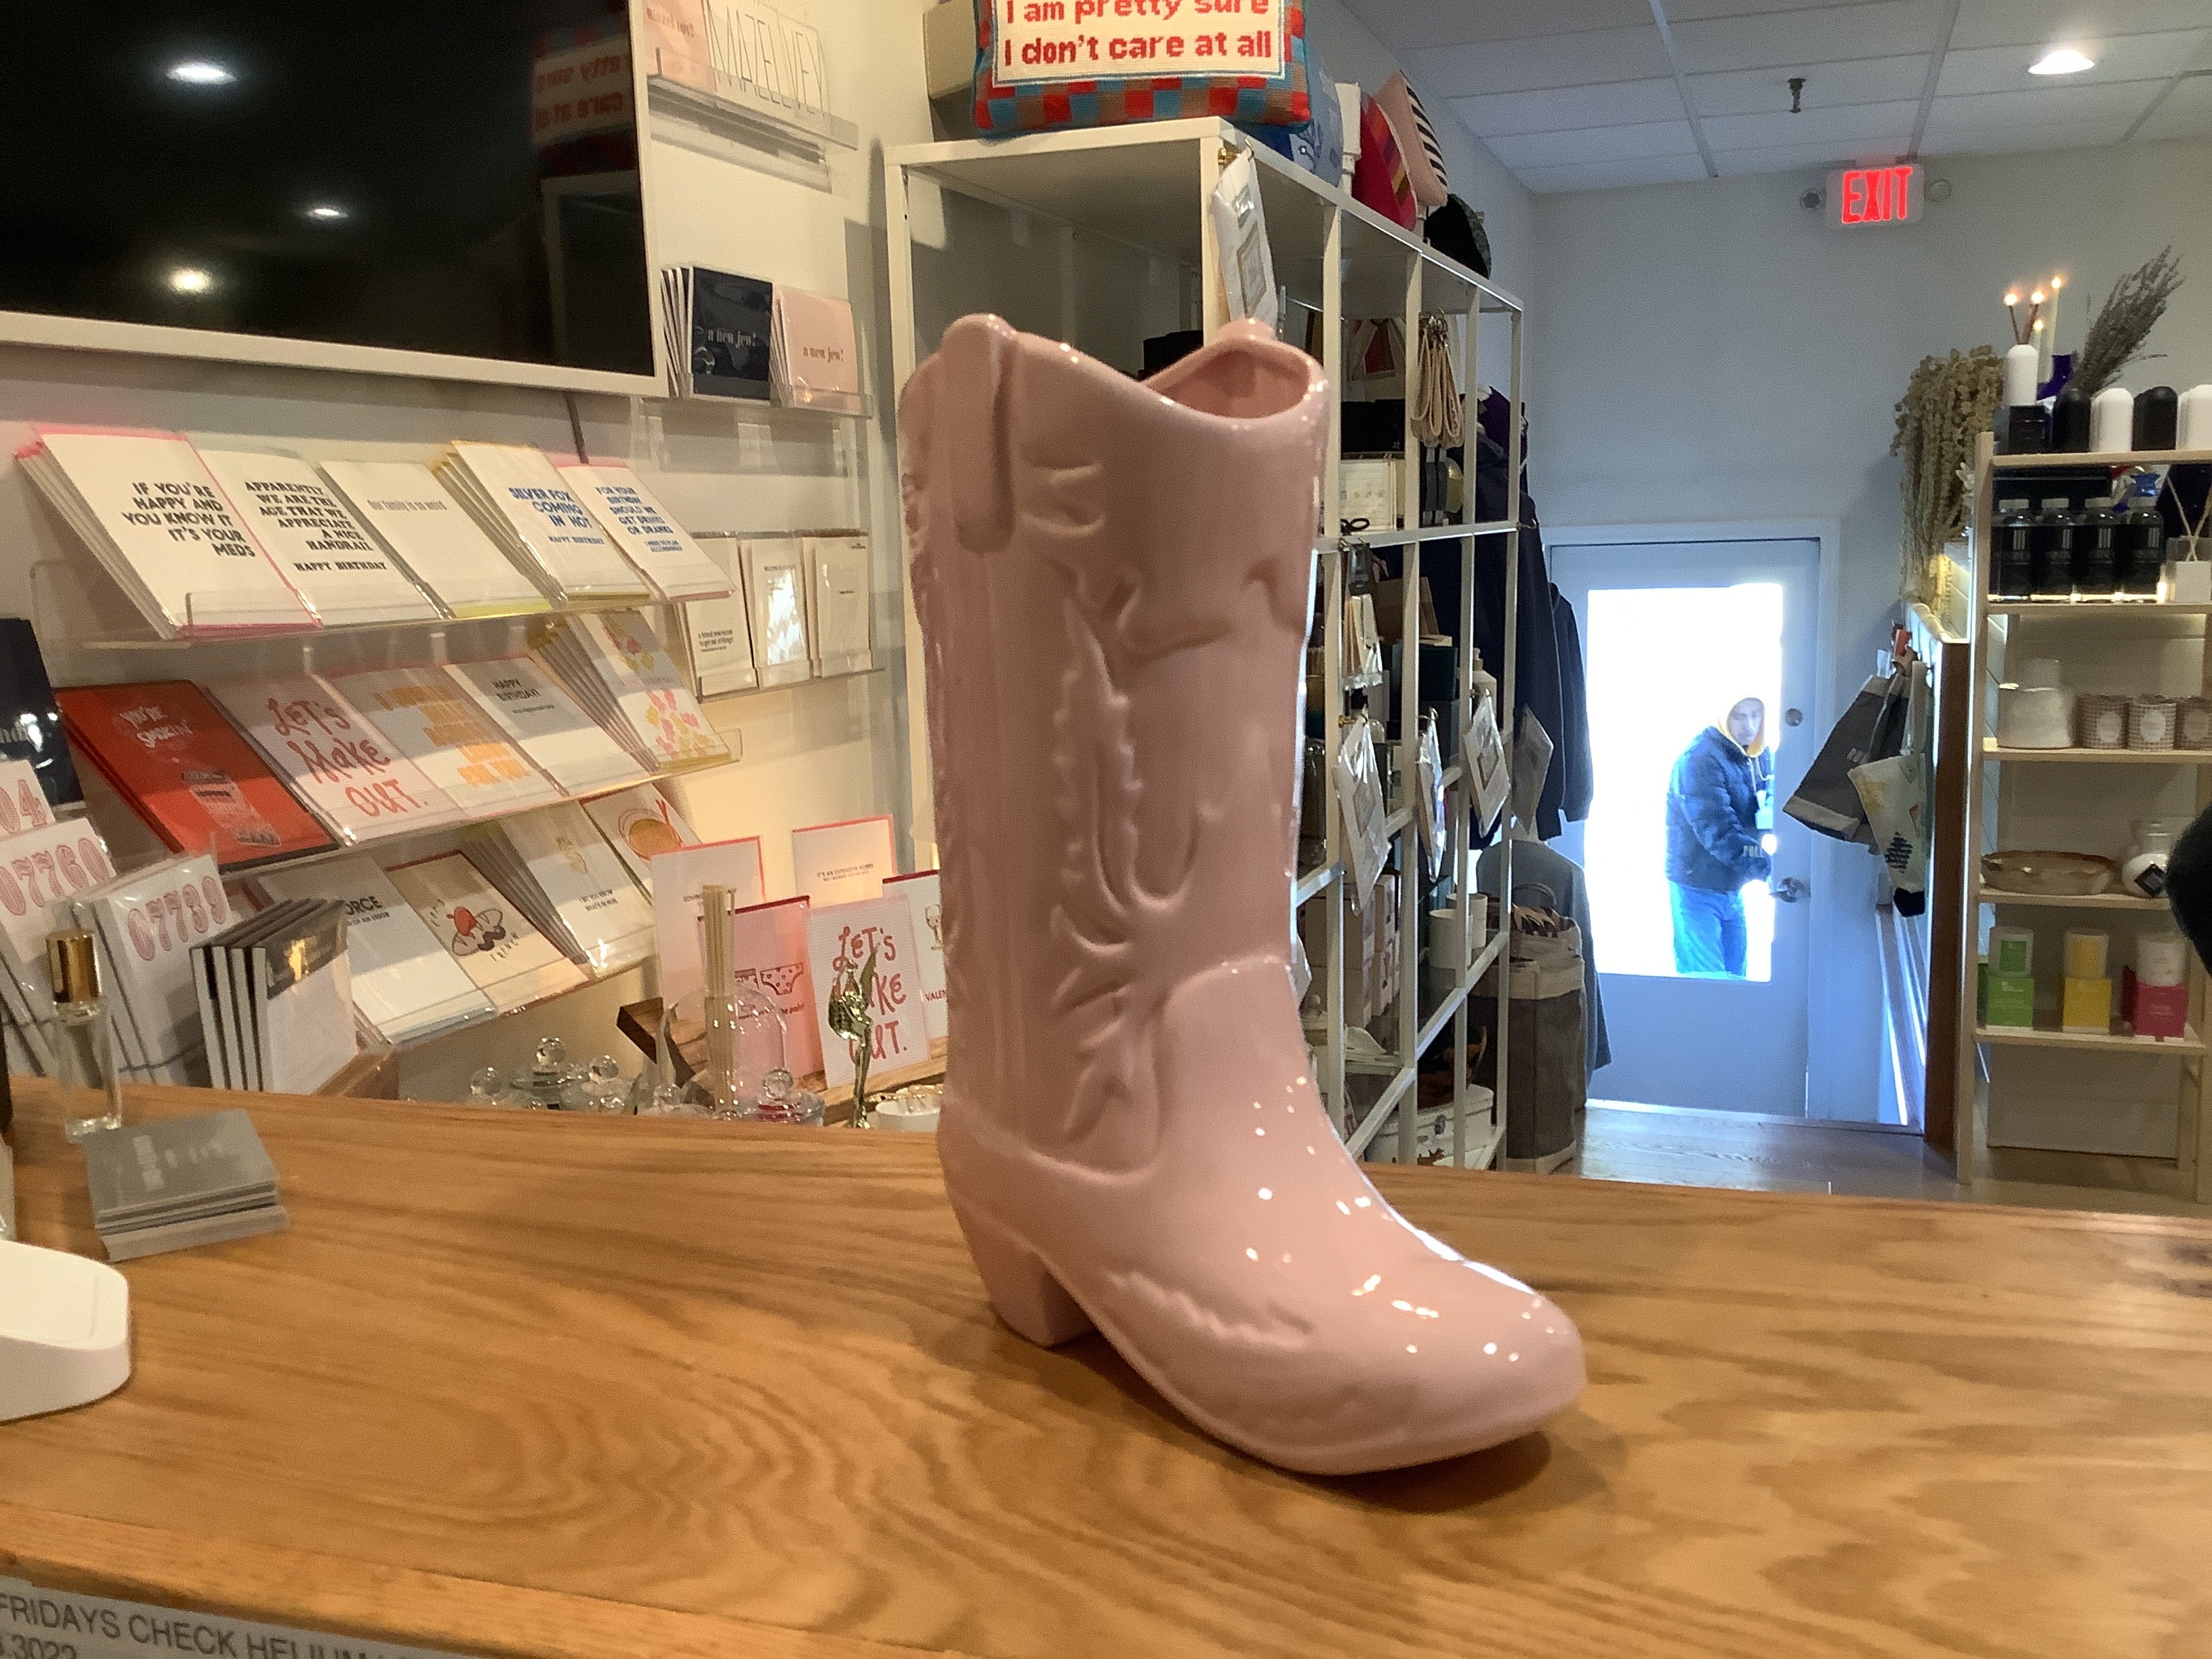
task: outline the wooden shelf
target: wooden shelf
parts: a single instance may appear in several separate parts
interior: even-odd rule
[[[2170,908],[2166,901],[2118,892],[2089,895],[2039,896],[2000,890],[1984,884],[1976,895],[1979,903],[2028,908],[2097,909],[2163,913]]]
[[[2081,453],[1993,454],[1989,459],[1993,469],[2001,471],[2043,469],[2079,469],[2109,467],[2212,464],[2212,450],[2166,450],[2160,451]]]
[[[2193,1027],[2185,1027],[2183,1037],[2163,1039],[2141,1037],[2117,1030],[2108,1033],[2070,1032],[2039,1028],[1981,1026],[1976,1027],[1976,1042],[1991,1046],[2014,1046],[2059,1050],[2129,1054],[2146,1057],[2176,1057],[2201,1056],[2206,1052],[2204,1044]]]
[[[2212,767],[2212,750],[2094,750],[2081,748],[2042,750],[2001,747],[1991,738],[1984,739],[1983,754],[1987,760],[2002,763],[2046,763],[2082,764],[2120,764]]]
[[[2212,604],[2169,602],[2141,598],[2130,600],[2081,599],[1990,600],[1983,606],[1985,615],[2060,617],[2078,620],[2094,617],[2099,620],[2166,617],[2202,617],[2212,615]]]

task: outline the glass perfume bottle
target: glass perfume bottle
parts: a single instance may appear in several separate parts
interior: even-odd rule
[[[80,1142],[95,1132],[119,1128],[122,1122],[121,1078],[115,1060],[112,1024],[102,994],[93,936],[85,930],[69,930],[49,934],[46,948],[47,968],[55,1005],[52,1028],[56,1085],[61,1105],[64,1133],[70,1142]]]

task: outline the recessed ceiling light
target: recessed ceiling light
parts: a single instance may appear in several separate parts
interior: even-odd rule
[[[168,69],[167,76],[173,82],[193,86],[215,86],[232,83],[235,79],[234,73],[221,64],[203,58],[179,61]]]
[[[194,267],[177,267],[167,272],[167,283],[175,292],[186,295],[200,295],[210,291],[214,286],[214,277],[204,269]]]
[[[2080,73],[2094,68],[2095,61],[2073,47],[2053,47],[2031,66],[2029,73],[2039,76],[2061,76]]]
[[[332,204],[319,204],[309,207],[307,210],[307,216],[318,221],[331,222],[343,221],[349,216],[348,210],[342,207]]]

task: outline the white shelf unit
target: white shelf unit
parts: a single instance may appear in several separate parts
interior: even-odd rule
[[[2054,848],[2115,856],[2130,838],[2132,818],[2185,819],[2212,799],[2212,751],[2027,750],[2000,747],[1992,737],[1996,694],[2010,661],[2056,657],[2076,691],[2212,695],[2212,666],[2205,646],[2209,606],[2140,600],[1996,600],[1990,595],[1990,529],[1999,500],[2040,495],[2034,476],[2205,459],[2165,453],[1997,456],[1989,435],[1981,439],[1969,530],[1974,567],[1971,640],[1972,685],[1964,844],[1969,910],[1962,953],[1957,1089],[1959,1165],[2007,1177],[2143,1191],[2197,1202],[2212,1201],[2212,1111],[2205,1056],[2206,974],[2192,959],[2188,1029],[2179,1039],[2137,1038],[2117,1020],[2118,982],[2134,938],[2174,927],[2164,902],[2120,893],[2042,897],[1992,889],[1979,878],[1980,857],[2002,848]],[[2034,927],[2037,979],[2047,986],[2059,976],[2064,930],[2070,926],[2111,932],[2116,1021],[2110,1033],[2058,1030],[2041,1011],[2037,1028],[1980,1026],[1977,1007],[1978,957],[1998,912],[2008,924]]]
[[[1418,787],[1419,646],[1404,653],[1396,761],[1401,798],[1389,817],[1399,888],[1399,994],[1380,1062],[1346,1065],[1345,925],[1352,906],[1334,775],[1347,684],[1342,665],[1346,568],[1353,541],[1334,535],[1347,321],[1397,319],[1412,354],[1424,312],[1455,316],[1455,366],[1473,434],[1477,370],[1498,356],[1511,402],[1508,507],[1503,521],[1420,527],[1419,446],[1407,423],[1400,530],[1362,532],[1366,547],[1403,549],[1401,641],[1419,641],[1419,570],[1446,556],[1460,562],[1459,695],[1470,685],[1475,532],[1503,536],[1505,548],[1504,661],[1491,664],[1504,708],[1515,707],[1523,306],[1515,297],[1214,118],[894,149],[884,155],[896,389],[958,315],[995,309],[1018,326],[1128,365],[1145,336],[1186,327],[1212,333],[1227,321],[1206,206],[1224,167],[1248,151],[1257,167],[1277,280],[1294,301],[1321,314],[1325,369],[1336,392],[1322,493],[1331,522],[1317,529],[1316,595],[1322,606],[1324,859],[1294,882],[1294,905],[1323,907],[1324,958],[1312,964],[1327,1006],[1317,1048],[1322,1096],[1348,1145],[1362,1154],[1395,1122],[1399,1160],[1414,1161],[1419,1056],[1449,1025],[1454,1036],[1451,1164],[1486,1167],[1504,1146],[1508,1073],[1506,977],[1501,973],[1494,1043],[1498,1087],[1486,1112],[1469,1112],[1466,1060],[1468,999],[1501,948],[1502,932],[1443,998],[1423,1006],[1420,958],[1427,904],[1410,790]],[[921,652],[908,583],[906,612],[909,772],[917,859],[928,859],[933,836]],[[1449,766],[1445,844],[1462,926],[1472,908],[1472,791],[1463,767]],[[1511,891],[1511,842],[1506,836],[1497,891]],[[977,259],[974,250],[994,237],[999,258]],[[1462,494],[1469,514],[1476,495],[1471,474]]]

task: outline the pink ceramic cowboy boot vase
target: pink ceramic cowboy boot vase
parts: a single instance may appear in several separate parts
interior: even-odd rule
[[[899,409],[902,483],[926,658],[951,1028],[939,1149],[949,1194],[990,1297],[1014,1331],[1048,1346],[1097,1328],[1152,1385],[1207,1432],[1279,1466],[1327,1474],[1387,1468],[1462,1453],[1522,1435],[1574,1401],[1585,1380],[1578,1334],[1556,1305],[1410,1226],[1380,1198],[1330,1126],[1310,1074],[1289,969],[1299,694],[1328,391],[1318,365],[1254,325],[1237,325],[1146,384],[989,316],[959,320],[904,389]]]

